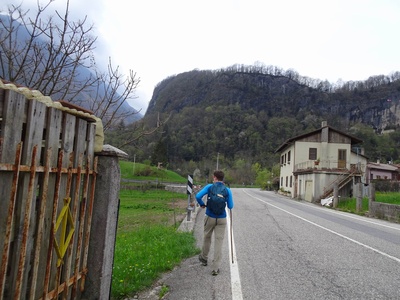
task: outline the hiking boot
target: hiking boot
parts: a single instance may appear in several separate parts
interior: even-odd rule
[[[207,260],[205,260],[200,254],[199,256],[199,260],[202,264],[203,266],[207,266]]]
[[[219,274],[219,268],[218,270],[214,270],[212,271],[212,275],[215,276]]]

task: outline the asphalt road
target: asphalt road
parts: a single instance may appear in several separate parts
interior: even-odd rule
[[[162,283],[169,286],[169,293],[164,299],[172,300],[223,299],[245,300],[266,299],[400,299],[400,225],[388,222],[336,211],[304,202],[299,202],[274,193],[252,189],[232,189],[235,205],[231,222],[233,230],[232,241],[229,229],[225,238],[223,263],[219,276],[212,276],[210,266],[201,266],[196,256],[185,261],[182,265],[162,279]],[[204,210],[200,209],[197,214],[194,230],[200,248],[202,236],[202,225]]]

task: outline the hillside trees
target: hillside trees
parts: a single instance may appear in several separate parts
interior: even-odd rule
[[[187,162],[196,162],[203,178],[205,170],[214,170],[217,154],[221,165],[232,182],[243,182],[243,177],[255,179],[250,167],[257,163],[261,166],[259,181],[274,184],[279,179],[271,169],[279,160],[279,155],[274,151],[287,139],[321,128],[321,121],[327,121],[328,125],[350,133],[364,141],[365,154],[371,162],[380,159],[382,163],[391,160],[396,162],[399,158],[398,117],[397,112],[400,101],[400,80],[395,81],[397,72],[387,76],[377,76],[368,80],[375,83],[354,82],[331,85],[327,81],[315,80],[303,77],[293,70],[286,71],[270,66],[257,65],[253,67],[236,65],[213,72],[195,70],[169,77],[157,85],[143,121],[146,124],[151,124],[158,114],[170,113],[170,120],[163,130],[170,139],[164,140],[167,151],[168,167],[192,173]],[[151,136],[147,141],[144,153],[156,155],[155,147],[160,136]],[[388,128],[395,131],[388,133]]]
[[[108,129],[138,112],[128,107],[127,100],[135,97],[135,91],[140,80],[132,70],[126,77],[119,73],[119,68],[112,66],[110,57],[107,72],[101,72],[96,64],[93,52],[97,39],[94,35],[93,25],[88,25],[86,19],[76,21],[71,19],[69,9],[69,0],[66,1],[66,7],[64,12],[47,13],[53,1],[49,0],[47,4],[42,7],[38,1],[36,14],[23,9],[21,5],[9,4],[7,15],[0,15],[0,77],[14,83],[38,90],[43,94],[50,97],[54,100],[62,99],[90,110],[103,120],[104,130]]]
[[[255,183],[263,189],[266,190],[277,190],[279,187],[280,169],[280,165],[276,164],[269,169],[270,168],[263,168],[257,163],[256,163],[252,166],[252,170],[256,173]]]

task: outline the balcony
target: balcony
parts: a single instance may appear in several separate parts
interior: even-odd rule
[[[363,169],[365,168],[365,165],[361,165],[361,163],[352,163],[348,161],[328,160],[321,160],[317,161],[309,160],[301,163],[295,164],[293,172],[296,173],[301,173],[306,172],[304,173],[315,172],[331,172],[338,173],[336,172],[345,173],[361,174]]]

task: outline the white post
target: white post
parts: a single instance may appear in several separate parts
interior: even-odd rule
[[[134,154],[133,170],[133,174],[131,175],[135,176],[135,168],[136,154]]]

